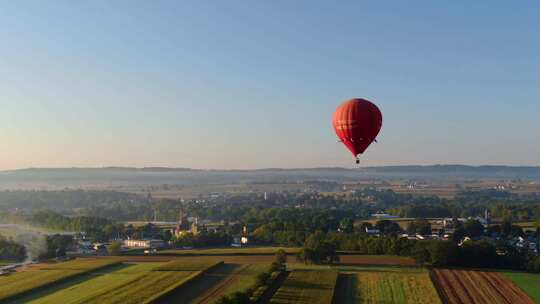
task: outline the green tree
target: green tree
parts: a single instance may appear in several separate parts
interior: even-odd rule
[[[275,261],[279,266],[280,268],[284,266],[287,260],[287,256],[285,251],[282,249],[280,249],[276,252],[275,257]]]
[[[464,228],[468,236],[473,237],[477,237],[483,235],[484,231],[484,227],[478,220],[470,219],[465,222]]]
[[[114,241],[108,246],[107,250],[109,255],[119,255],[121,251],[121,246],[120,242],[116,241]]]
[[[352,232],[353,228],[353,221],[351,218],[347,217],[341,220],[339,224],[340,228],[341,231],[344,232],[348,233]]]
[[[430,235],[431,233],[431,226],[430,222],[424,219],[417,219],[417,220],[410,222],[407,229],[408,233],[411,234]]]
[[[450,266],[455,264],[458,260],[459,251],[459,247],[455,243],[448,241],[431,241],[428,247],[427,247],[429,252],[431,264],[434,266]]]
[[[387,220],[379,220],[375,225],[376,228],[384,235],[396,235],[401,232],[401,228],[396,222]]]

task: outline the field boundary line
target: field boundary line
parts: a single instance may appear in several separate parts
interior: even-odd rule
[[[262,304],[269,303],[270,300],[290,274],[290,271],[281,271],[277,277],[276,275],[276,277],[269,286],[258,298],[253,301],[258,304]]]
[[[159,293],[144,301],[143,304],[149,304],[156,303],[171,294],[177,289],[188,284],[196,279],[200,277],[209,271],[224,264],[223,260],[216,263],[200,271],[194,273],[183,280],[182,280],[177,283],[172,285],[166,289]]]
[[[450,303],[438,279],[434,269],[429,267],[428,272],[429,276],[442,303],[444,304],[448,304]]]
[[[238,275],[240,275],[248,269],[250,265],[248,264],[244,264],[246,265],[243,265],[238,269],[226,277],[225,279],[209,290],[210,291],[195,303],[206,303],[207,300],[210,299],[216,295],[221,293],[225,290],[223,288],[227,286],[230,283],[240,279],[239,278]]]

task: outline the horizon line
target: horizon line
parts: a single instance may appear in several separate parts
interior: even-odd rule
[[[104,170],[108,169],[127,170],[159,170],[182,171],[259,171],[282,170],[324,170],[331,169],[352,170],[372,168],[410,167],[468,167],[472,168],[493,167],[520,168],[540,168],[540,165],[505,165],[483,164],[475,165],[454,163],[456,164],[445,164],[435,163],[433,164],[413,164],[391,165],[362,166],[356,167],[325,166],[317,167],[268,167],[244,169],[234,168],[225,169],[221,168],[206,169],[198,168],[166,166],[145,166],[141,167],[133,166],[106,166],[86,167],[82,166],[60,167],[24,167],[13,169],[0,170],[0,173],[4,173],[20,171],[39,170]]]

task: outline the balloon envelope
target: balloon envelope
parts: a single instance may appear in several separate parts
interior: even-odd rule
[[[333,126],[337,135],[343,143],[351,152],[356,157],[364,152],[375,139],[379,132],[382,126],[382,114],[376,105],[369,101],[364,99],[355,98],[347,101],[338,106],[333,116]]]

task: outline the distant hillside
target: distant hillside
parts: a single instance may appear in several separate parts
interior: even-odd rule
[[[310,168],[282,169],[276,168],[252,170],[203,170],[184,168],[139,168],[117,167],[95,168],[58,168],[26,169],[6,171],[0,171],[0,189],[33,188],[39,189],[46,188],[83,187],[117,187],[135,185],[158,185],[167,184],[186,185],[209,184],[229,184],[251,182],[274,182],[316,180],[341,181],[346,180],[378,179],[447,180],[478,179],[509,179],[540,180],[540,167],[443,165],[421,166],[409,165],[407,166],[391,166],[367,167],[351,169],[341,168]]]

